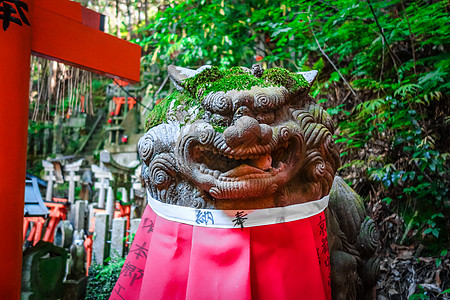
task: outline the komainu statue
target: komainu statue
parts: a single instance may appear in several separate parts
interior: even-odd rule
[[[370,297],[377,278],[379,263],[375,255],[378,237],[372,220],[366,217],[361,200],[342,179],[334,175],[340,165],[338,148],[333,140],[334,126],[329,115],[308,93],[318,71],[293,73],[281,68],[263,69],[257,64],[250,69],[238,66],[225,71],[208,65],[195,70],[172,66],[168,67],[169,74],[177,90],[155,107],[147,121],[147,131],[137,144],[142,163],[142,177],[147,187],[149,206],[114,291],[113,295],[141,299],[151,294],[158,299],[202,299],[214,291],[221,297],[244,299],[330,299],[359,299]],[[140,261],[136,252],[145,248],[145,262]],[[158,283],[153,283],[152,276],[158,276]],[[139,286],[138,291],[128,287]]]

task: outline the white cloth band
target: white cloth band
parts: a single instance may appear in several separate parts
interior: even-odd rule
[[[294,221],[311,217],[320,213],[328,206],[329,196],[327,195],[319,200],[283,207],[249,210],[228,210],[198,209],[174,205],[163,203],[152,198],[147,190],[148,203],[154,212],[161,217],[173,221],[190,225],[217,228],[238,228],[260,226]]]

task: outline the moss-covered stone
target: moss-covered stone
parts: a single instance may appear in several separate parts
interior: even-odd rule
[[[173,101],[173,110],[183,109],[187,111],[191,108],[198,107],[196,115],[191,117],[189,123],[191,123],[203,118],[206,110],[201,106],[202,98],[209,94],[221,91],[226,92],[233,90],[249,90],[255,86],[261,87],[280,86],[284,86],[289,92],[294,94],[304,91],[308,88],[309,84],[302,75],[290,72],[282,68],[274,68],[265,70],[261,78],[256,77],[244,68],[238,67],[233,67],[227,70],[221,70],[215,66],[204,70],[195,76],[184,80],[183,85],[185,92],[175,92],[167,97],[152,110],[146,121],[146,128],[147,130],[161,123],[167,122],[167,115]],[[212,124],[215,130],[222,133],[226,128],[220,124]]]
[[[284,86],[289,92],[293,93],[297,93],[304,90],[308,87],[308,83],[302,75],[300,74],[293,73],[285,69],[281,68],[271,68],[273,69],[266,70],[261,78],[266,81],[278,86]]]
[[[217,67],[213,66],[213,67],[204,70],[195,76],[187,79],[183,82],[184,86],[184,87],[190,94],[193,98],[195,98],[199,87],[204,84],[217,81],[217,80],[222,79],[224,75],[222,71]]]
[[[156,105],[150,113],[147,118],[145,127],[147,131],[151,128],[167,121],[167,113],[170,107],[171,102],[180,94],[177,92],[175,92],[170,95],[164,99],[158,104]]]
[[[174,109],[176,110],[178,106],[182,105],[186,111],[191,107],[200,106],[201,103],[200,103],[199,99],[196,98],[191,96],[189,93],[179,93],[176,99],[175,98]]]
[[[223,133],[225,131],[226,127],[215,124],[212,124],[213,127],[216,132]]]
[[[250,74],[246,72],[245,72],[243,68],[241,67],[236,66],[234,67],[233,67],[228,70],[224,71],[225,75],[226,76],[231,75],[246,74]]]
[[[204,90],[202,96],[205,96],[209,94],[221,91],[225,92],[232,90],[250,90],[253,86],[266,87],[272,86],[273,84],[268,83],[261,79],[257,78],[250,74],[240,74],[236,75],[232,74],[227,76],[226,76],[219,80],[211,83],[205,84],[201,87],[205,89]]]

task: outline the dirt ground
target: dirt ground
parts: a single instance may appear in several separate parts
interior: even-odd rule
[[[411,245],[400,245],[403,235],[404,221],[396,214],[390,212],[383,203],[379,202],[372,206],[372,217],[377,223],[380,236],[380,256],[381,260],[380,271],[380,277],[377,286],[377,300],[396,299],[450,299],[450,250],[444,256],[434,257],[430,257],[426,255],[427,251],[425,246],[419,243]],[[449,293],[441,293],[448,289]]]

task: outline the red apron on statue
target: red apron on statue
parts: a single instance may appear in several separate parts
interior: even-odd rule
[[[331,299],[330,280],[330,262],[324,211],[328,202],[328,196],[316,201],[283,207],[254,210],[227,211],[189,208],[161,203],[149,197],[149,205],[143,215],[142,220],[118,280],[109,299],[187,299],[191,300],[214,299],[315,299]]]

